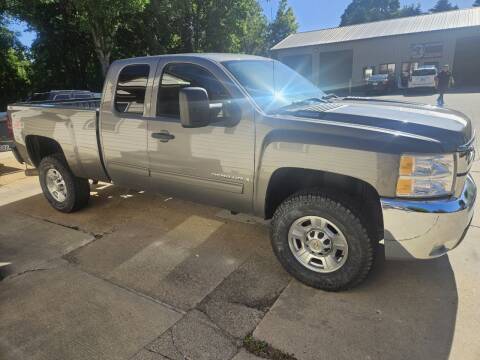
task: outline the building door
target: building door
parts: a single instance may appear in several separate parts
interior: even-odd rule
[[[472,37],[458,39],[456,45],[453,68],[453,75],[456,85],[467,86],[480,85],[480,68],[479,64],[480,54],[480,36]]]
[[[292,55],[290,56],[285,56],[279,59],[282,62],[302,75],[311,81],[314,82],[317,80],[313,79],[312,66],[312,55]]]
[[[401,87],[403,88],[407,88],[408,86],[409,80],[413,70],[415,70],[418,66],[418,62],[403,62],[401,68],[401,75],[400,73],[401,79]]]
[[[319,54],[320,58],[319,81],[319,87],[324,90],[331,91],[342,89],[348,89],[352,78],[353,58],[353,50],[343,50],[341,51],[323,52]]]

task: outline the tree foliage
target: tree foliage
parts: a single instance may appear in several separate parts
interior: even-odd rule
[[[91,33],[95,50],[102,69],[103,76],[107,72],[114,44],[115,37],[120,26],[124,23],[128,23],[131,18],[136,16],[143,11],[149,0],[72,0],[73,7],[78,17],[79,23],[83,28]],[[48,2],[54,2],[63,3],[65,0],[42,0]]]
[[[420,4],[414,4],[401,7],[399,0],[353,0],[348,6],[341,17],[341,21],[340,26],[344,26],[370,22],[390,19],[418,15],[422,14]]]
[[[280,0],[279,6],[275,18],[269,26],[268,31],[268,41],[269,47],[271,47],[278,43],[289,35],[297,31],[298,29],[298,24],[294,13],[292,8],[288,6],[287,0]]]
[[[4,111],[8,103],[17,99],[21,98],[25,95],[30,84],[30,63],[27,58],[26,49],[20,43],[15,33],[7,29],[7,18],[0,13],[0,111]]]
[[[235,52],[257,54],[266,54],[270,47],[297,29],[295,17],[286,0],[281,1],[275,20],[269,25],[258,0],[0,0],[0,14],[4,12],[10,16],[23,21],[36,33],[36,38],[28,52],[29,58],[22,57],[29,66],[26,79],[32,82],[28,89],[35,92],[56,89],[80,89],[101,90],[104,74],[112,60],[122,58],[169,53],[192,52]],[[5,77],[2,70],[0,81]]]
[[[480,7],[480,0],[476,0],[473,5],[475,7]]]
[[[432,12],[430,13],[446,12],[444,11],[458,10],[458,6],[456,5],[452,5],[450,1],[448,0],[438,0],[434,7],[428,11]]]

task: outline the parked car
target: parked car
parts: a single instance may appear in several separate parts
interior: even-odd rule
[[[365,91],[367,95],[375,93],[383,94],[381,93],[387,93],[393,90],[395,86],[395,80],[393,74],[375,74],[366,80]]]
[[[52,91],[41,93],[34,93],[27,101],[54,101],[67,100],[88,99],[92,99],[98,97],[97,93],[95,93],[85,90],[52,90]]]
[[[305,284],[325,290],[341,290],[357,286],[369,274],[381,240],[388,258],[408,258],[427,259],[441,256],[457,246],[464,237],[473,215],[476,187],[469,173],[474,155],[474,133],[470,120],[460,112],[418,104],[364,98],[327,96],[315,85],[278,61],[255,56],[226,54],[196,54],[155,56],[116,61],[110,66],[101,101],[86,100],[75,103],[16,103],[7,108],[12,123],[17,157],[38,169],[41,187],[48,202],[58,211],[69,213],[85,207],[90,197],[89,179],[104,181],[131,188],[155,191],[270,219],[272,249],[286,270]]]
[[[435,90],[436,86],[436,79],[438,72],[437,68],[433,66],[428,67],[420,67],[413,70],[408,85],[408,89],[419,89],[417,88],[430,89]]]
[[[11,145],[11,140],[10,129],[8,128],[7,119],[7,112],[0,112],[0,152],[8,150],[10,145]]]

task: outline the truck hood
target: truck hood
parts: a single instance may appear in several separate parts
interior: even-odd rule
[[[382,100],[374,100],[366,98],[345,98],[326,103],[318,103],[287,109],[286,113],[299,118],[316,119],[348,124],[364,128],[379,129],[397,134],[409,135],[413,137],[419,137],[439,143],[446,152],[455,152],[460,146],[469,142],[473,136],[471,122],[467,116],[459,112],[430,105]]]

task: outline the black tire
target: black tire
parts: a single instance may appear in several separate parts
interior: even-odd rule
[[[284,268],[296,279],[309,286],[328,291],[339,291],[355,287],[365,279],[371,270],[375,254],[375,241],[369,237],[368,227],[355,210],[356,206],[350,200],[319,193],[312,192],[293,195],[282,203],[275,212],[272,223],[271,232],[271,243],[275,254]],[[311,270],[297,260],[290,249],[288,237],[290,227],[296,220],[306,216],[319,216],[333,223],[344,234],[348,247],[348,255],[341,268],[329,273],[322,273]]]
[[[44,195],[53,208],[61,212],[70,213],[79,210],[87,205],[90,197],[90,186],[87,178],[86,179],[75,177],[69,168],[62,154],[53,154],[42,159],[38,168],[40,182]],[[50,169],[54,169],[60,173],[65,183],[66,193],[66,197],[64,201],[59,201],[53,197],[47,187],[46,174]]]

